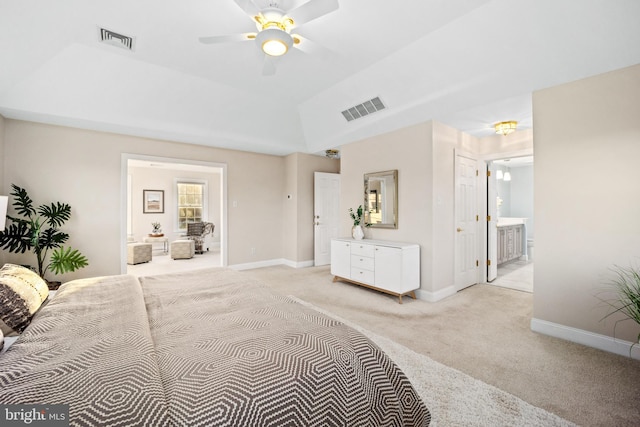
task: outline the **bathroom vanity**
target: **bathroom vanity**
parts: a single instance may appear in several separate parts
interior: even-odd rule
[[[499,265],[506,262],[522,258],[526,253],[526,231],[525,226],[527,218],[499,218],[497,222],[497,264]]]

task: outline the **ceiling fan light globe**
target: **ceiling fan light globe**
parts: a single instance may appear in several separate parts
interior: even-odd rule
[[[280,40],[268,40],[262,45],[262,49],[266,55],[267,54],[271,56],[282,56],[288,51],[288,47]]]
[[[262,31],[256,36],[256,41],[265,54],[272,56],[281,56],[287,53],[288,49],[293,45],[293,38],[287,32],[274,28],[270,28]]]

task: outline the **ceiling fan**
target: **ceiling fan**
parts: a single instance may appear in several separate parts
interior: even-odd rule
[[[268,6],[261,8],[256,5],[253,0],[233,0],[241,9],[249,15],[256,25],[257,32],[235,34],[229,35],[199,37],[200,43],[211,44],[246,41],[255,41],[265,54],[265,60],[263,68],[263,75],[275,75],[276,60],[287,53],[291,47],[296,48],[306,53],[316,53],[322,51],[321,47],[298,34],[292,34],[293,29],[338,9],[338,0],[310,0],[290,10],[286,11],[280,7],[281,0],[270,0]]]

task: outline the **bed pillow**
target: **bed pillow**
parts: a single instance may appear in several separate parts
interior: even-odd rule
[[[48,287],[46,283],[38,274],[27,268],[18,265],[10,264],[5,264],[0,270],[0,328],[5,336],[12,336],[22,333],[29,324],[34,314],[48,297]]]

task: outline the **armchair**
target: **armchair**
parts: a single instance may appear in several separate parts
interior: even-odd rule
[[[187,239],[194,241],[196,254],[203,254],[203,245],[205,237],[209,234],[213,234],[215,226],[213,223],[205,222],[198,222],[196,223],[191,223],[187,224]]]

